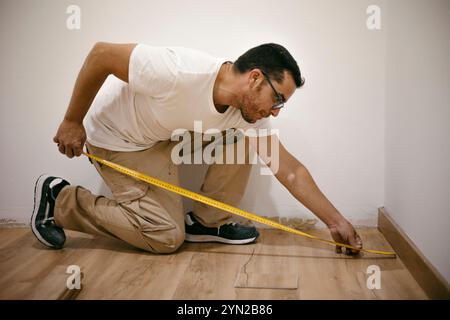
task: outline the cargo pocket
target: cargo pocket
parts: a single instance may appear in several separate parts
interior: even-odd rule
[[[102,164],[94,160],[92,162],[113,195],[115,200],[119,203],[136,200],[144,196],[148,189],[148,184],[142,181],[126,175],[112,168]],[[90,153],[101,158],[137,171],[140,171],[140,157],[134,152],[117,152],[94,146],[90,144],[86,143],[86,150]]]
[[[136,200],[143,197],[148,192],[149,184],[145,182],[132,177],[118,171],[112,168],[104,166],[102,169],[104,176],[109,182],[107,183],[110,188],[115,200],[119,203],[127,202]],[[132,163],[127,163],[127,161],[121,161],[119,164],[134,170],[139,171],[139,167]],[[109,161],[114,162],[114,159]]]

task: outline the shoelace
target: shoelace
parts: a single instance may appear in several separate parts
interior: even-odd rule
[[[43,226],[52,225],[54,225],[55,224],[54,217],[51,217],[44,219],[42,223]]]

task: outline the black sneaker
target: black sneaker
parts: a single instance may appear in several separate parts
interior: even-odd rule
[[[54,207],[57,196],[64,186],[65,187],[70,183],[61,178],[46,175],[42,175],[36,180],[34,195],[34,208],[31,220],[31,226],[34,234],[40,242],[47,246],[55,249],[59,249],[63,247],[66,238],[63,229],[55,225],[54,218]]]
[[[251,227],[238,224],[233,222],[231,223],[225,224],[219,227],[206,227],[196,220],[192,212],[189,212],[185,218],[185,225],[186,233],[185,240],[189,242],[218,242],[230,244],[244,244],[252,242],[259,236],[259,232],[252,225]]]

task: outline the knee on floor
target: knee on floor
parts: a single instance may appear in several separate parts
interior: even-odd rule
[[[185,238],[184,232],[183,232],[178,228],[174,228],[172,229],[158,232],[158,237],[155,237],[155,233],[151,238],[148,234],[145,235],[151,249],[150,251],[154,253],[172,253],[176,251],[183,243]]]

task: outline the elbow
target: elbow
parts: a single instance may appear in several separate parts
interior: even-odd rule
[[[93,61],[98,62],[99,62],[105,59],[107,52],[107,47],[108,49],[107,43],[103,42],[98,42],[92,47],[91,51],[89,55]]]
[[[91,50],[91,54],[94,55],[100,55],[106,52],[107,43],[105,42],[96,42],[92,48]]]
[[[283,185],[288,186],[292,185],[296,183],[300,178],[300,180],[304,178],[306,173],[307,173],[307,169],[301,164],[296,164],[298,165],[286,166],[282,166],[276,175],[276,177]]]
[[[88,55],[85,62],[85,67],[93,68],[99,72],[106,73],[104,74],[108,75],[106,66],[108,49],[107,43],[103,42],[99,42],[95,43]]]

